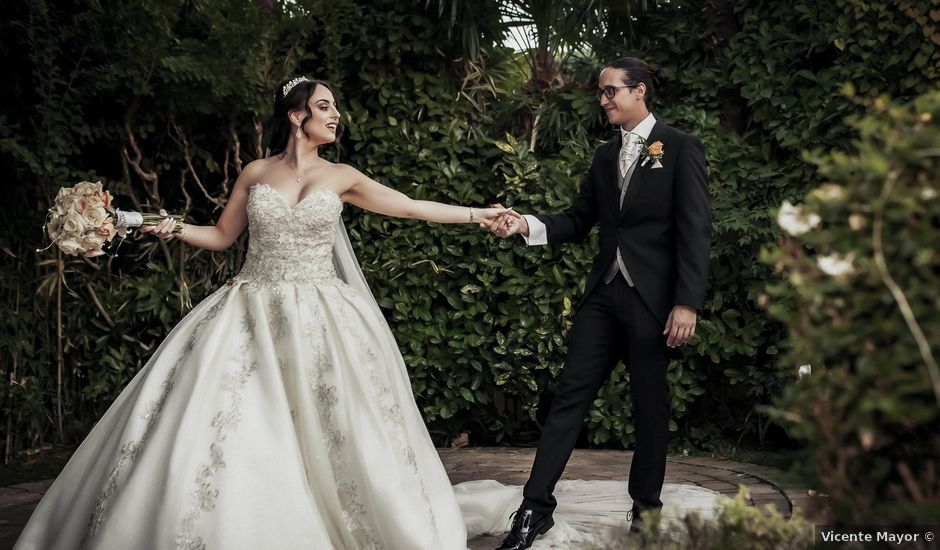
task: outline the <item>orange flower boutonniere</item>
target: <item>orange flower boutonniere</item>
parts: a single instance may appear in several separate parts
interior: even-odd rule
[[[664,144],[660,141],[656,141],[645,147],[641,153],[644,159],[640,166],[645,166],[651,159],[653,162],[651,169],[662,168],[661,160],[664,155]]]

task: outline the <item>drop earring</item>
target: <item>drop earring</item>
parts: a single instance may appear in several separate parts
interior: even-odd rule
[[[295,137],[299,140],[302,136],[301,127],[300,129],[299,125],[295,133]]]

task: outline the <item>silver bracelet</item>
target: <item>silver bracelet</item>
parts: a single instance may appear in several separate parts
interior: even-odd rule
[[[473,207],[469,207],[469,210],[470,214],[469,219],[470,223],[473,223],[474,221],[474,209]]]

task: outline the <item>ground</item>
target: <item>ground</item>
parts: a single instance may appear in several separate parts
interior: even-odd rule
[[[773,505],[788,517],[794,508],[807,506],[811,497],[807,493],[807,487],[774,468],[725,460],[718,458],[671,456],[667,461],[666,483],[688,483],[714,490],[730,497],[736,496],[740,484],[748,486],[753,506]],[[463,448],[454,450],[442,448],[439,452],[452,483],[481,479],[495,479],[506,484],[523,485],[526,479],[534,456],[534,449],[504,448]],[[53,480],[48,479],[0,488],[0,550],[10,549],[35,507]],[[604,479],[627,480],[632,452],[605,450],[575,450],[564,474],[564,479]],[[479,537],[469,542],[471,550],[495,548],[499,541],[499,537]]]

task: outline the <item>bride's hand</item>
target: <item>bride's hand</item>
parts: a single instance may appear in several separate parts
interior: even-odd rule
[[[174,229],[176,220],[172,218],[166,218],[157,225],[155,226],[145,226],[140,228],[139,230],[144,233],[151,233],[155,236],[161,239],[166,239],[175,237]],[[167,212],[162,208],[159,212],[159,216],[167,216]]]
[[[495,207],[493,208],[486,208],[474,209],[474,218],[480,220],[479,224],[482,229],[492,230],[501,222],[508,218],[520,218],[522,217],[511,208]]]
[[[528,226],[524,217],[513,210],[510,215],[506,214],[501,215],[497,219],[489,228],[492,233],[498,237],[505,238],[518,233],[528,235]],[[490,206],[497,208],[504,208],[501,204],[497,203]]]

